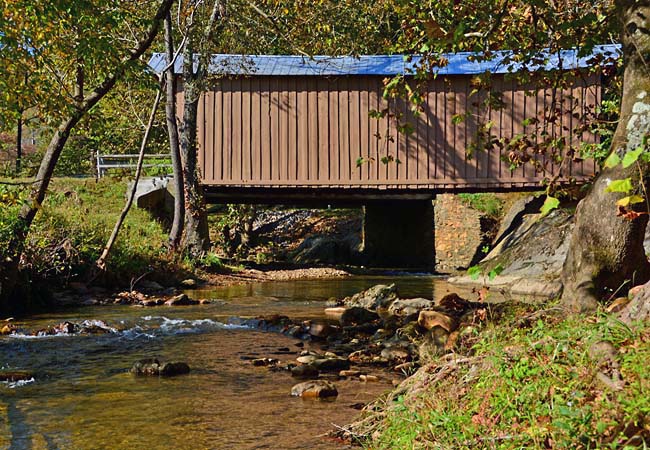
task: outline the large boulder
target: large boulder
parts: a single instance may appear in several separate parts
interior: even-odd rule
[[[397,298],[396,287],[394,283],[389,285],[376,285],[366,290],[345,298],[342,302],[346,307],[359,307],[374,311],[380,308],[388,308]]]
[[[569,245],[569,240],[574,224],[574,216],[566,209],[557,209],[544,218],[538,213],[528,213],[524,210],[515,215],[518,219],[509,225],[496,245],[480,263],[481,274],[477,279],[467,275],[449,278],[448,283],[467,286],[487,286],[511,295],[538,298],[552,298],[558,296],[562,288],[560,276]],[[501,270],[498,276],[490,278],[487,274],[498,266]]]
[[[321,398],[336,397],[338,393],[336,386],[331,382],[324,380],[313,380],[300,383],[293,386],[291,390],[291,395],[304,398]]]

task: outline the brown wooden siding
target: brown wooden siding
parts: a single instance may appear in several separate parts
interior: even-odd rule
[[[403,100],[382,98],[382,77],[366,76],[334,77],[284,77],[256,76],[220,80],[212,91],[206,92],[199,103],[199,163],[204,184],[211,186],[374,188],[381,189],[398,188],[417,189],[524,188],[537,186],[543,178],[556,176],[559,169],[548,156],[533,154],[533,158],[545,167],[545,172],[536,171],[530,162],[514,169],[504,159],[505,150],[496,145],[476,150],[478,131],[489,122],[491,134],[498,139],[515,137],[527,133],[537,142],[546,136],[564,137],[568,143],[594,142],[594,136],[588,133],[574,134],[585,111],[599,102],[600,88],[596,78],[577,80],[574,86],[561,91],[546,90],[532,91],[503,76],[493,76],[492,92],[501,93],[502,108],[483,108],[488,92],[474,92],[467,76],[440,77],[429,82],[420,114],[415,117]],[[595,174],[595,163],[591,160],[570,164],[563,169],[563,177],[585,178]],[[415,128],[412,134],[398,133],[395,115],[374,119],[368,113],[388,108],[392,113],[399,112]],[[548,121],[549,117],[560,114],[561,126]],[[561,98],[556,111],[549,110],[554,98]],[[538,118],[539,123],[524,123],[524,119]],[[453,121],[455,116],[465,120]],[[383,164],[382,158],[392,160]]]

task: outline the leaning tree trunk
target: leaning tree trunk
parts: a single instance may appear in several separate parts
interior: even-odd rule
[[[120,230],[132,205],[136,195],[144,161],[144,156],[149,139],[155,120],[156,114],[162,95],[162,85],[157,92],[143,136],[137,162],[133,183],[125,205],[118,219],[115,224],[112,232],[99,258],[96,260],[95,267],[102,271],[106,271],[106,262],[116,240]]]
[[[648,219],[648,203],[647,192],[650,170],[647,163],[639,161],[625,169],[620,165],[605,170],[598,176],[586,197],[580,203],[576,211],[576,221],[562,275],[564,286],[562,301],[574,311],[594,310],[600,301],[618,290],[623,293],[632,286],[645,282],[650,278],[650,268],[643,246],[644,235]],[[618,17],[621,22],[625,68],[620,120],[613,139],[612,150],[622,158],[626,152],[645,145],[646,136],[650,135],[650,71],[646,64],[650,59],[650,1],[620,0],[616,2]],[[646,201],[629,208],[640,214],[617,215],[617,201],[626,194],[605,192],[606,188],[613,180],[631,178],[638,195],[646,196]]]
[[[183,187],[184,181],[179,140],[178,126],[176,118],[176,80],[174,68],[175,58],[172,31],[172,22],[171,15],[169,12],[165,20],[165,44],[167,69],[165,74],[166,80],[166,121],[168,132],[172,165],[173,175],[174,211],[173,220],[169,236],[169,243],[171,248],[175,250],[179,247],[181,240],[185,218],[184,192]]]
[[[197,123],[198,103],[201,91],[199,87],[200,81],[194,72],[193,63],[193,39],[189,31],[183,54],[184,98],[184,106],[183,123],[181,135],[181,149],[182,153],[185,196],[185,220],[182,247],[186,254],[193,258],[198,257],[210,248],[210,243],[206,209],[200,182],[197,160]]]
[[[20,260],[31,225],[45,198],[55,167],[72,130],[90,109],[96,105],[114,86],[118,80],[122,78],[126,71],[128,65],[139,59],[150,46],[157,34],[161,23],[171,7],[173,0],[161,0],[152,22],[143,38],[113,69],[85,98],[79,98],[76,105],[67,118],[63,120],[55,132],[45,152],[33,185],[29,201],[21,210],[15,230],[8,247],[13,251],[11,255],[4,255],[0,264],[0,310],[9,308],[13,299],[19,271]]]

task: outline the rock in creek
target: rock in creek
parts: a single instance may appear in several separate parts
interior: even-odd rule
[[[351,307],[346,309],[341,315],[339,319],[340,324],[344,326],[360,325],[375,321],[379,319],[379,315],[375,312],[361,307]]]
[[[191,299],[185,294],[180,294],[173,297],[163,303],[167,306],[179,306],[194,305],[199,303],[198,301]]]
[[[321,398],[336,397],[338,393],[336,386],[331,382],[324,380],[313,380],[300,383],[292,387],[291,392],[291,396],[298,396],[304,398]]]
[[[421,310],[431,308],[435,305],[434,301],[423,298],[415,298],[411,299],[398,299],[393,302],[388,309],[389,314],[403,317],[418,314]]]
[[[187,374],[190,372],[190,368],[188,364],[183,362],[173,362],[161,363],[157,358],[151,358],[149,359],[144,359],[136,362],[130,371],[133,374],[137,376],[173,376]]]
[[[185,288],[191,288],[196,287],[197,283],[196,280],[189,278],[180,282],[180,285]]]
[[[256,358],[251,360],[251,361],[254,366],[272,366],[276,365],[280,362],[278,359],[270,358]]]
[[[31,380],[33,378],[33,374],[29,372],[25,371],[8,371],[2,370],[0,373],[0,382],[11,382]]]
[[[298,378],[317,378],[319,375],[319,371],[313,366],[308,364],[306,365],[300,365],[296,366],[291,369],[291,376]]]
[[[392,302],[397,299],[396,287],[394,283],[389,285],[377,285],[350,297],[343,299],[340,303],[348,307],[359,307],[371,310],[376,310],[379,308],[388,308]]]
[[[343,358],[324,358],[315,360],[310,364],[319,371],[336,371],[348,369],[350,368],[350,363],[347,359]]]
[[[410,353],[407,349],[399,347],[386,347],[381,352],[381,357],[389,361],[404,361],[410,358]]]
[[[325,338],[331,335],[336,331],[335,328],[328,324],[314,322],[309,325],[309,334],[314,337],[321,338]]]
[[[458,324],[455,318],[449,316],[440,312],[436,311],[422,310],[419,314],[418,321],[417,321],[420,326],[428,330],[430,330],[436,326],[440,326],[448,332],[452,332],[457,328]]]
[[[86,320],[80,323],[77,323],[66,321],[50,327],[36,331],[33,335],[42,336],[76,334],[104,334],[117,332],[117,330],[100,320]]]

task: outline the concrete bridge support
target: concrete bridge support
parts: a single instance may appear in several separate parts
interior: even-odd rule
[[[364,207],[363,242],[363,253],[368,265],[376,267],[397,268],[419,268],[433,270],[435,263],[434,228],[434,209],[432,200],[402,201],[388,201],[369,204]]]

